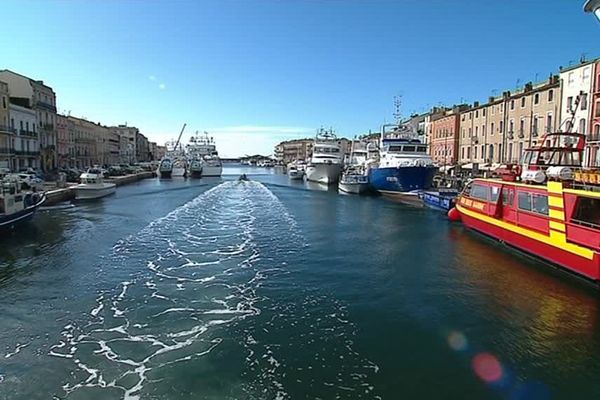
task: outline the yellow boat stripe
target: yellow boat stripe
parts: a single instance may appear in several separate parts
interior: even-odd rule
[[[550,229],[556,230],[562,232],[566,232],[565,224],[560,222],[553,221],[549,221],[549,225]]]
[[[562,208],[560,209],[564,208],[564,202],[562,197],[558,197],[550,196],[548,198],[548,202],[549,206],[553,207]]]
[[[600,192],[587,191],[574,189],[565,189],[564,192],[567,193],[574,194],[579,196],[596,198],[600,198]]]
[[[549,216],[550,218],[562,221],[564,221],[565,217],[564,216],[564,211],[561,210],[549,209]]]
[[[563,187],[561,182],[551,181],[550,180],[547,184],[547,189],[548,193],[562,193],[563,191]]]
[[[458,204],[456,206],[461,213],[476,219],[515,233],[522,235],[551,246],[556,247],[589,260],[593,260],[595,254],[593,250],[571,243],[566,242],[566,236],[562,233],[551,231],[550,236],[497,219],[468,209]]]

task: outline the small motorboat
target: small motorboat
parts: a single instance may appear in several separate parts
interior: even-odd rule
[[[22,190],[21,182],[17,179],[6,178],[0,182],[0,231],[8,230],[32,218],[35,212],[41,204],[43,204],[46,198],[44,193],[36,193]]]
[[[82,200],[95,199],[107,196],[116,192],[116,183],[105,183],[103,175],[101,170],[92,168],[80,176],[81,183],[75,186],[74,187],[76,200]]]
[[[447,212],[454,207],[456,199],[458,195],[458,190],[452,188],[448,189],[440,188],[439,190],[423,191],[419,195],[425,206]]]
[[[250,179],[245,175],[247,174],[242,174],[238,179],[238,181],[250,181]]]
[[[288,170],[287,173],[289,177],[289,179],[294,180],[302,180],[304,176],[304,170],[294,163],[293,163],[288,166]]]
[[[173,162],[171,158],[166,156],[160,161],[160,163],[158,169],[158,174],[160,178],[171,178],[173,170]]]
[[[360,194],[366,192],[369,188],[369,183],[368,176],[361,167],[354,167],[353,168],[349,168],[344,171],[338,184],[338,189],[344,192],[354,194]]]

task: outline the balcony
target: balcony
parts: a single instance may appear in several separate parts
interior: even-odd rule
[[[45,123],[47,124],[42,124],[42,129],[44,129],[46,131],[52,131],[54,130],[54,126],[53,124]]]
[[[0,147],[0,156],[10,156],[15,154],[15,152],[14,148],[8,148]]]
[[[1,125],[0,123],[0,133],[5,133],[12,134],[16,133],[16,129],[12,128],[11,127],[6,125]]]
[[[19,130],[19,135],[22,136],[26,136],[36,138],[38,137],[37,133],[35,132],[22,129]]]
[[[24,156],[29,156],[33,157],[41,155],[39,151],[30,151],[20,150],[16,150],[13,152],[17,155]]]
[[[49,103],[44,102],[40,101],[37,101],[36,105],[38,109],[39,108],[56,113],[56,111],[57,111],[55,106]]]

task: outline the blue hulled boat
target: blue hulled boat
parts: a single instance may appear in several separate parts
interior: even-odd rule
[[[433,179],[438,170],[427,152],[427,146],[419,140],[402,137],[391,138],[383,138],[381,142],[379,162],[370,168],[369,181],[375,190],[386,196],[403,201],[422,204],[419,193],[432,187]]]

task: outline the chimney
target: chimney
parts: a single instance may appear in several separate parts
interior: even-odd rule
[[[479,104],[481,104],[477,101],[476,100],[473,104],[473,108],[475,108],[479,107]]]
[[[493,96],[489,96],[488,101],[490,103],[492,103],[494,101],[494,97]]]

